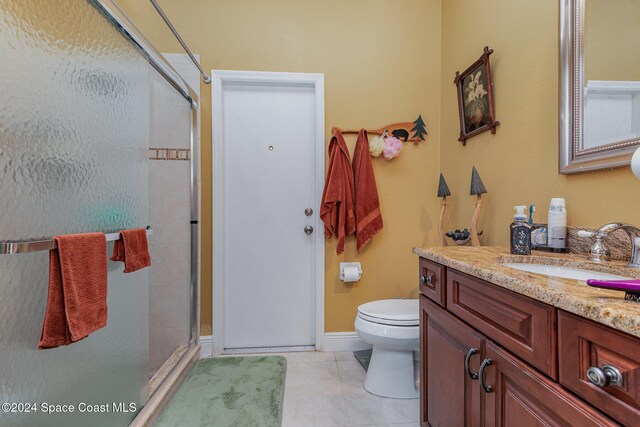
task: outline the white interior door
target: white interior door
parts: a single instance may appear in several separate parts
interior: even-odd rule
[[[222,214],[222,230],[213,231],[217,242],[216,231],[223,231],[221,251],[215,251],[223,260],[216,265],[222,268],[222,282],[213,285],[223,287],[222,327],[223,349],[312,346],[316,343],[316,238],[324,230],[318,229],[317,154],[317,92],[315,86],[307,83],[263,81],[259,78],[221,84],[220,111],[212,113],[221,115],[221,172],[215,175],[222,180],[221,193],[214,200],[221,204],[216,211]],[[314,213],[304,212],[311,208]],[[309,226],[315,229],[310,233]]]

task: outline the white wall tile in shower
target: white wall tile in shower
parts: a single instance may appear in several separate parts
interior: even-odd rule
[[[190,204],[190,192],[185,188],[185,184],[190,181],[190,161],[172,160],[170,161],[150,161],[150,198],[151,202],[178,202]]]
[[[191,109],[184,106],[189,104],[183,98],[181,107],[152,105],[150,136],[150,141],[151,147],[168,148],[190,148],[190,131]]]
[[[150,220],[154,228],[154,237],[153,235],[154,244],[179,243],[190,244],[190,207],[188,203],[180,202],[152,202],[150,205]]]
[[[151,286],[188,286],[190,278],[190,244],[153,244],[150,248],[150,252],[153,262],[153,267],[151,270]]]
[[[181,308],[188,305],[189,301],[189,289],[187,285],[178,286],[177,284],[173,286],[150,286],[150,328],[154,329],[161,328],[176,328],[180,326],[186,328],[188,324],[189,316],[189,310],[176,310],[176,308]]]

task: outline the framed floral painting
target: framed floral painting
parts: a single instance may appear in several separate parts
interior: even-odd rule
[[[493,51],[486,46],[481,57],[462,73],[456,72],[454,83],[457,87],[460,124],[460,134],[459,141],[466,146],[466,140],[490,129],[492,134],[496,134],[496,127],[500,124],[495,119],[493,92],[489,57]]]

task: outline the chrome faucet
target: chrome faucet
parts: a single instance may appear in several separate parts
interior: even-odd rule
[[[630,238],[632,250],[631,255],[631,259],[628,266],[634,268],[640,268],[640,229],[629,224],[623,223],[610,223],[601,227],[595,232],[590,232],[582,229],[578,233],[578,237],[594,237],[595,241],[590,249],[588,259],[592,261],[599,262],[610,260],[610,254],[609,250],[605,245],[603,240],[607,235],[620,229],[624,230]]]

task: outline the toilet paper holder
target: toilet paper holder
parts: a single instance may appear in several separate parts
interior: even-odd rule
[[[362,275],[362,268],[360,262],[340,262],[340,280],[346,282],[352,282],[359,281]],[[355,276],[353,275],[354,271],[356,274]]]

